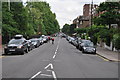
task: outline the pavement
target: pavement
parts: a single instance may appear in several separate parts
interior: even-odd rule
[[[2,49],[3,49],[1,45],[0,47],[0,57],[2,54]]]
[[[106,78],[113,78],[112,80],[116,80],[115,78],[118,78],[118,62],[112,62],[103,60],[102,58],[97,55],[84,53],[84,54],[74,46],[67,42],[66,39],[55,38],[55,42],[54,44],[48,43],[44,44],[37,48],[23,55],[2,55],[5,57],[2,57],[2,75],[3,79],[1,80],[7,80],[3,78],[14,78],[14,79],[11,80],[19,80],[15,78],[25,78],[27,78],[24,80],[33,80],[37,78],[54,78],[54,80],[58,80],[55,78],[63,78],[59,80],[66,80],[66,78],[68,78],[71,80],[80,80],[83,78],[96,78],[94,79],[92,80],[98,80],[97,78],[102,78],[104,80],[103,77],[106,80],[111,80]],[[40,80],[42,79],[38,79],[36,80]]]
[[[97,55],[98,55],[110,61],[116,61],[114,62],[118,61],[116,62],[120,61],[120,53],[118,52],[112,51],[102,47],[97,46]]]

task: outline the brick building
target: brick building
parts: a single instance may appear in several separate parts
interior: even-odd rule
[[[99,16],[99,15],[96,10],[97,7],[98,9],[98,5],[94,4],[92,7],[92,9],[91,8],[91,4],[85,4],[83,7],[83,15],[79,16],[75,19],[73,20],[73,24],[76,24],[76,28],[90,27],[91,25],[91,13],[92,15],[92,17]],[[92,12],[90,11],[92,10]]]

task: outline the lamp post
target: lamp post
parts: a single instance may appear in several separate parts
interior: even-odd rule
[[[92,29],[92,24],[93,12],[92,14],[93,10],[93,0],[92,0],[91,5],[91,31]]]
[[[10,12],[10,0],[8,0],[8,8]]]

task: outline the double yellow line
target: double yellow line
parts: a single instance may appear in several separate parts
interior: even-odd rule
[[[111,61],[107,59],[97,54],[97,56],[101,58],[105,61]]]
[[[0,58],[6,57],[4,56],[0,56]]]

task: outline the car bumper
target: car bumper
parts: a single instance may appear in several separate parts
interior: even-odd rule
[[[7,53],[23,53],[25,51],[22,49],[18,49],[20,48],[12,49],[6,48],[3,50]]]
[[[92,53],[96,53],[96,50],[84,50],[84,52]]]

